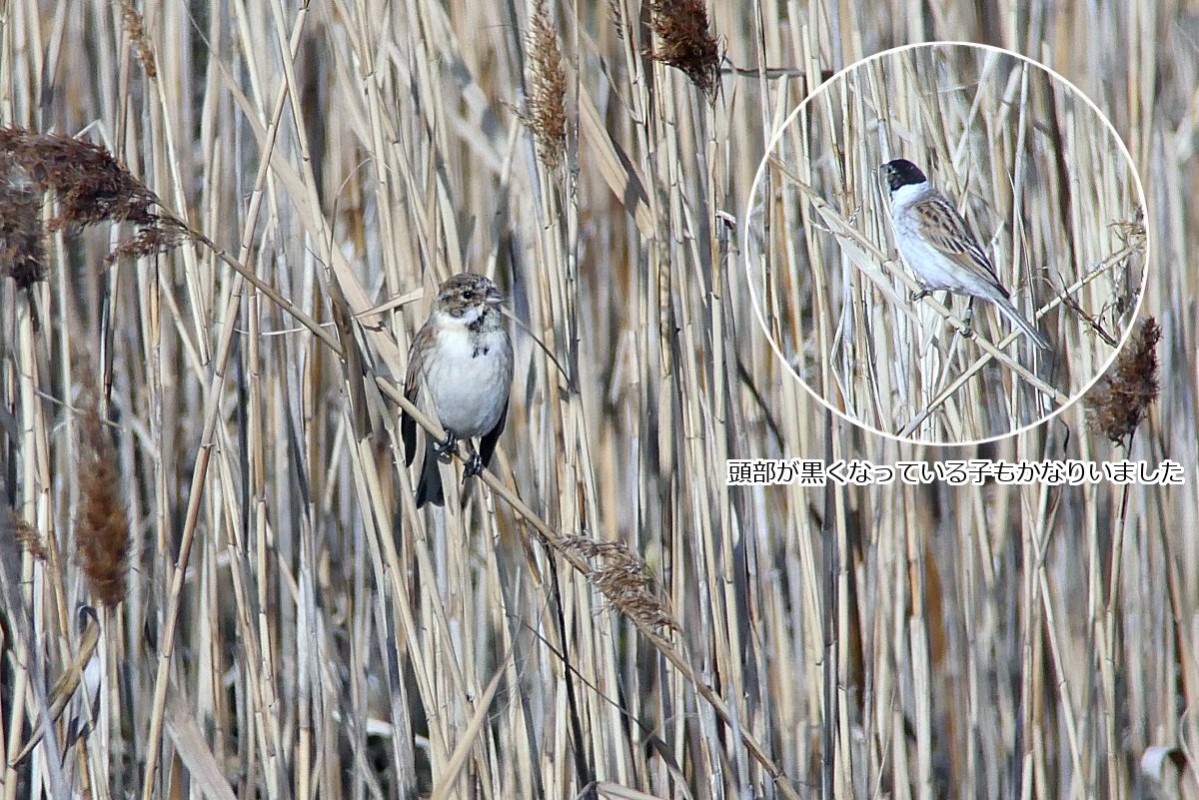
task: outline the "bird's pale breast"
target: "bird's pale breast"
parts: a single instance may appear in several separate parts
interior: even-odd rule
[[[460,325],[447,325],[438,335],[435,357],[427,359],[425,366],[425,381],[442,425],[461,437],[476,437],[488,432],[497,424],[508,397],[512,374],[512,361],[506,333],[501,330],[472,334]]]

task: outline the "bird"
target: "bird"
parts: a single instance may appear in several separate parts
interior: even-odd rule
[[[1000,282],[993,265],[955,208],[914,163],[905,159],[895,159],[882,165],[879,171],[889,190],[891,215],[898,248],[904,259],[922,280],[923,288],[912,295],[913,303],[934,291],[945,290],[982,299],[992,303],[1041,350],[1051,350],[1051,345],[1033,324],[1022,316],[1011,301],[1009,292]]]
[[[431,408],[447,434],[443,441],[427,435],[422,469],[416,490],[416,508],[429,504],[444,506],[444,494],[438,463],[439,457],[454,450],[459,440],[464,440],[469,455],[464,476],[478,475],[489,463],[506,422],[513,371],[513,348],[499,308],[504,296],[489,278],[473,273],[459,273],[441,284],[429,317],[413,339],[409,352],[404,394],[415,405],[423,390],[427,408]],[[412,464],[416,451],[416,422],[405,412],[400,421],[407,466]],[[470,440],[481,436],[478,452]]]

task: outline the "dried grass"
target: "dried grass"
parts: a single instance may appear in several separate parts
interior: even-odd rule
[[[724,483],[730,456],[933,461],[956,458],[1175,459],[1196,475],[1195,307],[1199,172],[1187,149],[1199,78],[1192,44],[1199,20],[1190,8],[1035,3],[1014,12],[909,14],[907,4],[712,4],[700,39],[717,37],[734,67],[716,93],[672,77],[649,9],[615,0],[613,14],[548,7],[572,81],[566,129],[579,132],[551,169],[517,109],[533,67],[526,7],[500,4],[254,3],[196,18],[171,3],[144,14],[138,38],[121,5],[78,16],[76,7],[17,0],[5,6],[0,42],[6,152],[26,157],[5,205],[3,253],[32,254],[26,283],[0,277],[0,493],[44,551],[13,547],[5,513],[0,701],[3,800],[38,796],[173,797],[196,791],[245,797],[569,796],[607,794],[875,797],[1138,797],[1153,792],[1135,777],[1142,752],[1199,742],[1195,632],[1199,611],[1199,524],[1192,486],[915,486],[731,489]],[[741,218],[770,134],[813,82],[867,53],[924,38],[1008,38],[1074,80],[1113,120],[1151,189],[1144,233],[1155,253],[1144,309],[1157,320],[1160,395],[1126,449],[1087,429],[1081,403],[1029,434],[984,447],[932,449],[869,435],[829,414],[788,374],[757,325],[737,240],[720,220]],[[445,511],[417,513],[395,423],[408,343],[427,311],[426,289],[464,268],[493,275],[545,352],[519,331],[509,426],[484,480],[448,481]],[[93,362],[130,536],[124,601],[101,609],[94,652],[82,663],[73,610],[93,596],[69,537],[88,501],[79,481],[84,428],[76,352]],[[1072,317],[1071,337],[1110,351],[1102,336],[1130,288],[1108,282]],[[97,675],[96,715],[81,688]],[[1138,222],[1111,232],[1135,245]],[[133,59],[155,52],[153,79]],[[50,730],[22,762],[25,742]]]

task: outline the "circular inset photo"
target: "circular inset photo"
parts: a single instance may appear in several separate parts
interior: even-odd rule
[[[805,100],[776,135],[752,190],[745,254],[756,310],[778,354],[815,396],[847,419],[883,434],[928,444],[966,444],[1011,435],[1045,420],[1084,393],[1114,359],[1141,302],[1146,274],[1147,244],[1144,192],[1123,142],[1094,104],[1061,76],[1015,53],[972,44],[934,43],[887,51],[839,72]]]

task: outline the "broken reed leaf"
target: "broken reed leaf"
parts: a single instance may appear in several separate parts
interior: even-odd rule
[[[78,468],[80,502],[75,523],[76,556],[89,582],[92,594],[96,601],[111,608],[120,603],[126,595],[126,572],[130,535],[128,520],[120,492],[120,483],[116,453],[101,418],[95,388],[85,390],[87,410],[82,418]]]
[[[718,41],[711,33],[706,8],[702,0],[654,0],[650,5],[651,19],[650,24],[658,43],[646,54],[651,58],[681,70],[713,102],[719,85],[719,68],[721,57]]]
[[[1156,346],[1161,337],[1161,330],[1154,318],[1150,317],[1139,324],[1110,371],[1104,375],[1088,394],[1085,402],[1087,426],[1091,430],[1101,432],[1116,445],[1129,441],[1148,411],[1149,405],[1158,397],[1160,390]]]
[[[126,221],[143,225],[152,224],[154,219],[148,207],[159,203],[159,199],[100,145],[58,134],[40,134],[19,128],[2,128],[0,132],[0,153],[6,154],[27,173],[40,190],[54,192],[58,200],[60,214],[49,222],[51,232],[69,226],[84,227],[104,221]]]
[[[1158,745],[1146,748],[1142,755],[1139,763],[1141,773],[1160,786],[1166,782],[1166,765],[1170,764],[1179,774],[1189,766],[1186,755],[1179,747]]]
[[[566,85],[566,74],[562,64],[562,57],[555,31],[549,20],[543,3],[539,3],[532,18],[529,36],[529,48],[532,67],[528,122],[534,133],[539,157],[548,168],[555,169],[561,164],[566,142],[567,120],[565,107]]]

